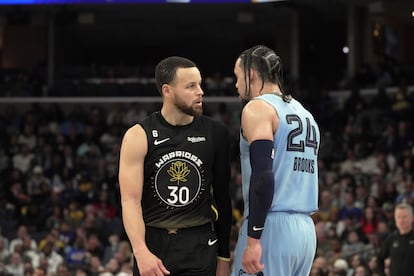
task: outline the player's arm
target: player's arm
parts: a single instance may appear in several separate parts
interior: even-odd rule
[[[377,255],[377,262],[378,272],[380,276],[385,276],[385,260],[390,256],[389,251],[391,247],[392,242],[394,235],[395,234],[392,234],[388,236],[388,237],[384,242],[381,247],[380,250]]]
[[[273,199],[274,185],[274,178],[272,170],[273,164],[273,141],[278,122],[278,118],[274,108],[267,103],[261,100],[251,100],[244,108],[242,114],[242,127],[243,135],[249,144],[250,160],[252,170],[250,182],[249,199],[248,238],[259,239],[263,230],[267,212],[271,205]]]
[[[146,135],[141,126],[135,125],[126,132],[123,138],[120,151],[119,170],[119,180],[121,197],[122,215],[124,226],[134,252],[138,252],[143,249],[146,249],[145,240],[145,227],[142,214],[141,202],[143,186],[144,165],[144,161],[147,150],[147,140]]]
[[[145,242],[145,226],[143,218],[141,202],[143,189],[144,173],[144,160],[147,153],[147,138],[145,132],[140,125],[136,125],[127,130],[123,138],[120,151],[119,172],[119,177],[121,200],[123,224],[130,242],[141,273],[145,275],[145,273],[162,271],[163,273],[167,272],[161,261],[149,251]]]
[[[229,184],[231,171],[230,158],[230,135],[228,130],[226,127],[219,125],[215,130],[214,137],[219,137],[219,141],[216,144],[217,147],[216,151],[216,158],[214,164],[213,196],[217,207],[218,215],[215,225],[216,233],[218,240],[218,259],[219,263],[223,261],[226,262],[230,261],[230,257],[229,242],[232,223],[232,208],[231,199],[229,191]]]

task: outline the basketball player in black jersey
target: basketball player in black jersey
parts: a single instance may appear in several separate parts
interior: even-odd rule
[[[142,121],[128,129],[123,138],[120,157],[119,177],[121,192],[123,222],[134,253],[134,275],[229,275],[229,240],[231,225],[231,202],[229,194],[230,160],[230,140],[227,128],[223,125],[202,114],[202,101],[204,92],[201,87],[202,78],[199,70],[193,62],[185,58],[173,56],[162,60],[156,67],[155,78],[157,87],[163,98],[163,104],[160,112],[155,112]]]

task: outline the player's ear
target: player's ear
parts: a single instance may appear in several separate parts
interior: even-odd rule
[[[162,88],[162,95],[165,96],[169,96],[167,95],[171,94],[171,87],[167,84],[163,84],[161,90]]]
[[[252,70],[254,69],[249,69],[249,76],[250,80],[254,80],[254,79],[256,76],[256,71]]]

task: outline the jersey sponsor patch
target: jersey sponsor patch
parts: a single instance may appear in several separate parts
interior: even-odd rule
[[[206,140],[206,138],[204,137],[187,137],[187,141],[194,143],[205,142]]]

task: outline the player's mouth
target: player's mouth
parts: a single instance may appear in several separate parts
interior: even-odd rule
[[[197,106],[202,106],[202,99],[198,99],[200,100],[197,100],[193,103]]]

